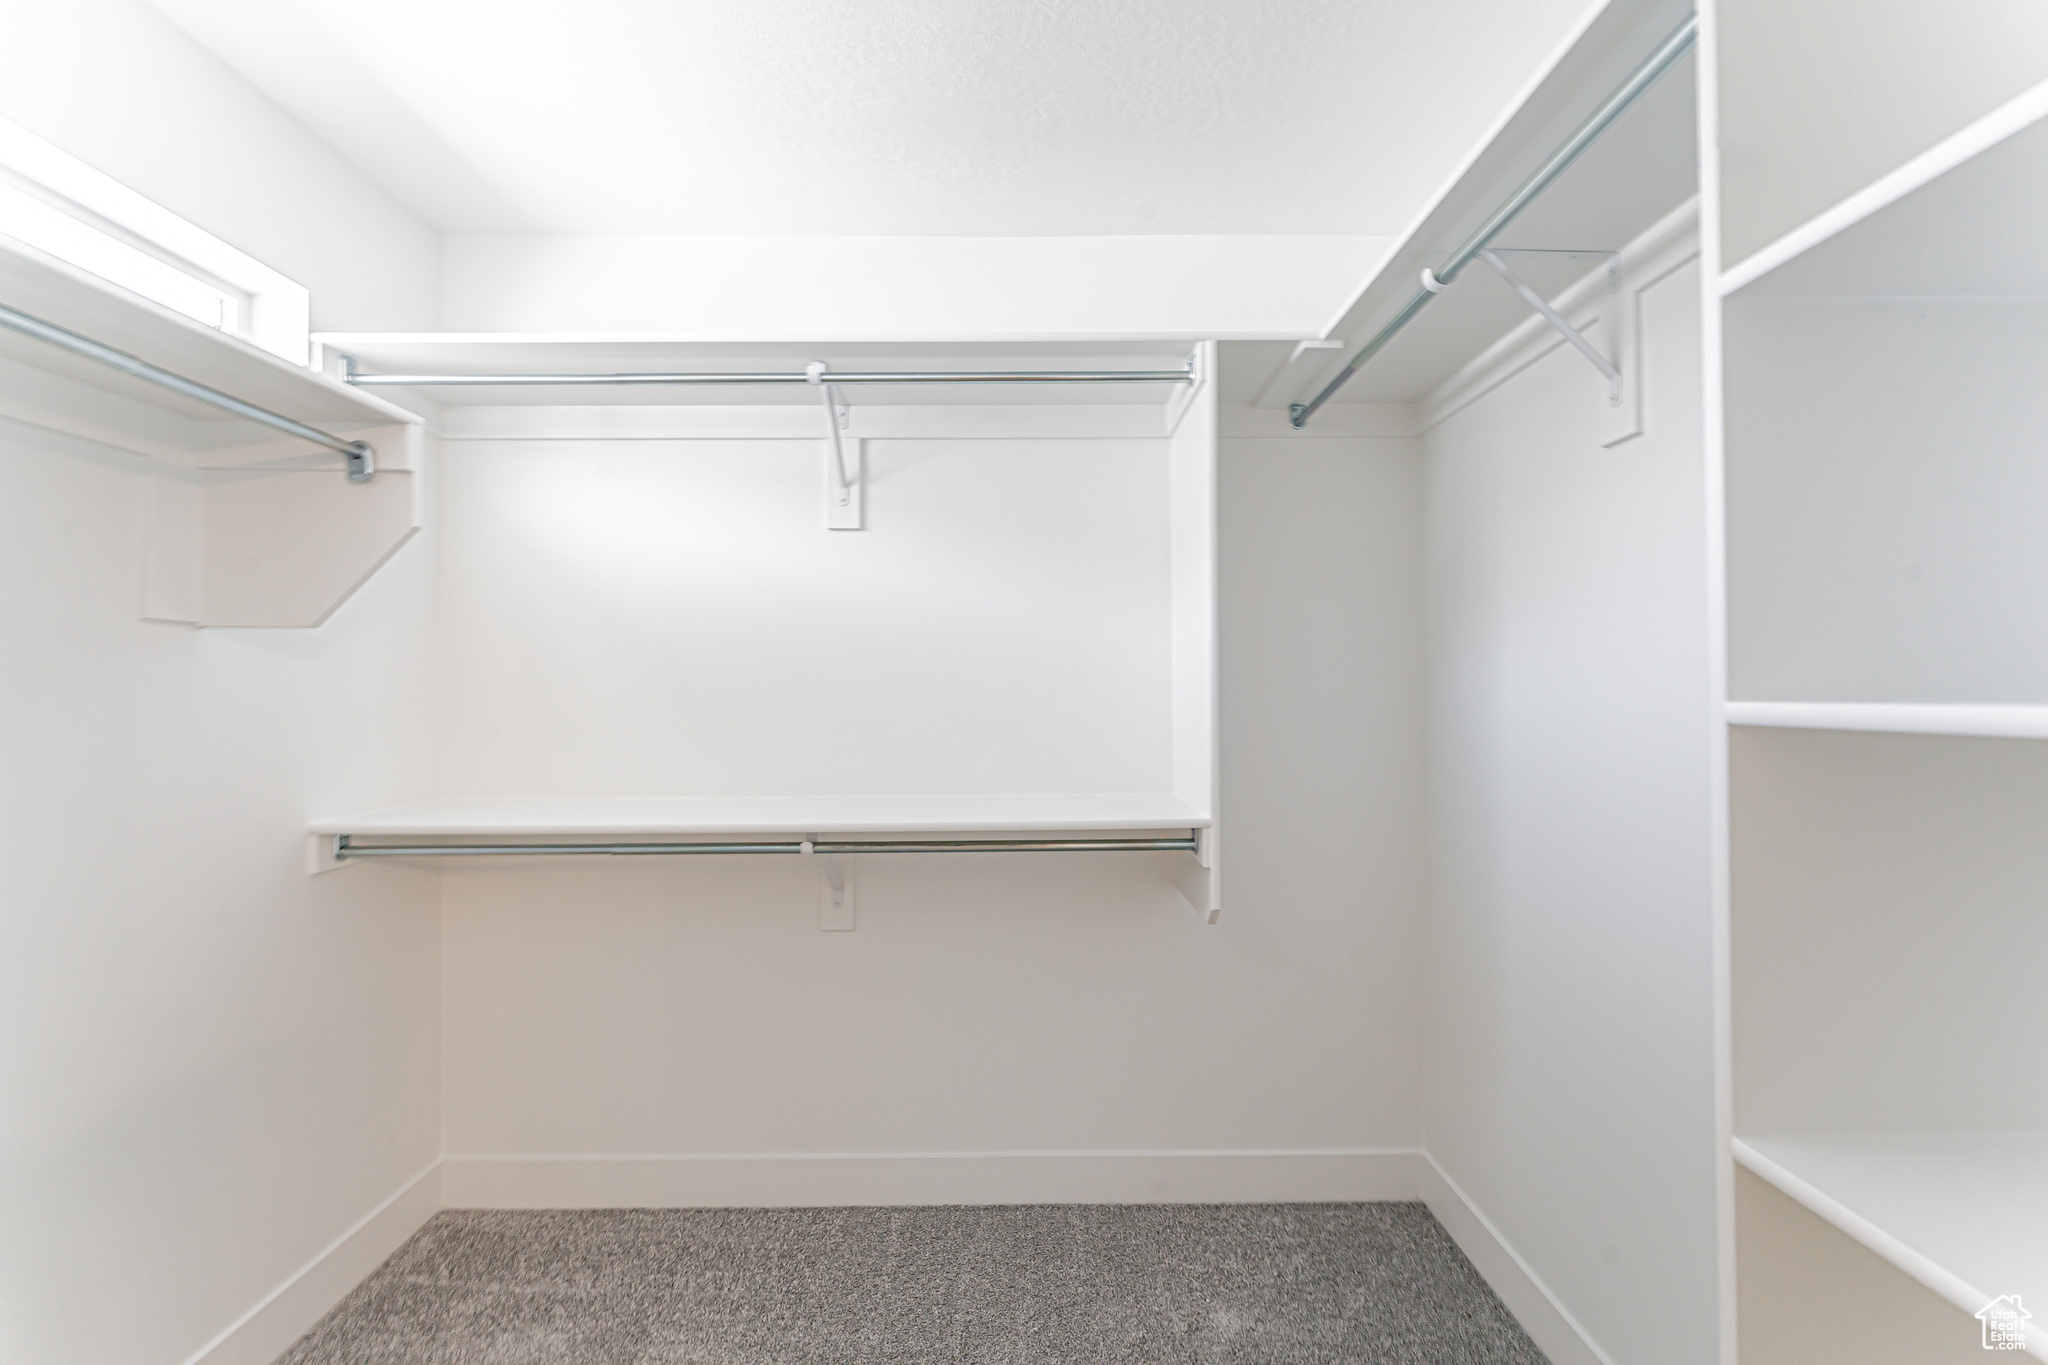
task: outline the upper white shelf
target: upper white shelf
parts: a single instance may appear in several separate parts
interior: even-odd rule
[[[0,300],[14,309],[265,409],[336,434],[351,436],[418,420],[411,413],[152,302],[0,236]],[[148,455],[196,455],[279,442],[279,433],[37,340],[0,328],[0,415]],[[304,449],[339,468],[340,458],[309,444]]]
[[[2037,297],[2048,292],[2048,257],[2014,246],[2035,239],[2048,222],[2048,82],[2022,94],[1723,272],[1721,292],[1749,297]]]
[[[821,361],[832,371],[943,372],[998,370],[1182,371],[1196,352],[1198,339],[1031,341],[973,340],[850,341],[846,340],[724,341],[678,336],[378,333],[323,333],[315,335],[315,364],[335,376],[348,359],[364,374],[585,374],[671,372],[802,372],[810,362]],[[439,407],[580,406],[818,406],[817,392],[806,385],[657,385],[394,386],[373,390],[400,404],[425,401]],[[841,390],[858,407],[998,405],[1169,405],[1189,390],[1185,382],[1102,384],[862,384]]]
[[[1974,1314],[2000,1295],[2018,1295],[2026,1305],[2048,1303],[2048,1132],[1922,1135],[1840,1135],[1734,1139],[1734,1155],[1740,1164],[1968,1314]],[[2028,1327],[2028,1354],[2048,1362],[2048,1313],[2040,1313]]]
[[[2048,705],[1775,702],[1771,701],[1728,701],[1723,710],[1730,725],[2009,738],[2048,739]]]
[[[308,832],[396,837],[662,835],[917,833],[1076,830],[1136,830],[1204,828],[1212,816],[1169,794],[1081,793],[1016,795],[566,799],[418,803],[315,821]]]
[[[1607,6],[1574,34],[1418,216],[1325,333],[1343,347],[1305,352],[1268,384],[1260,405],[1284,408],[1313,394],[1415,293],[1422,268],[1442,265],[1686,17],[1689,4],[1655,2]],[[1693,198],[1697,190],[1693,57],[1688,54],[1496,239],[1497,249],[1620,250]],[[1336,401],[1347,403],[1418,401],[1531,315],[1529,307],[1483,263],[1474,262],[1345,387]],[[1513,269],[1548,298],[1596,268],[1588,261],[1516,256]]]

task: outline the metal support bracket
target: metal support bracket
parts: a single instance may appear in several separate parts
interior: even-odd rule
[[[824,362],[813,362],[805,368],[808,381],[819,388],[827,420],[828,435],[824,448],[826,468],[826,528],[832,530],[863,530],[864,476],[861,441],[849,435],[850,408],[838,386],[830,382]]]
[[[1479,257],[1492,266],[1529,306],[1547,321],[1561,336],[1584,356],[1608,381],[1608,405],[1619,408],[1623,398],[1623,378],[1621,370],[1606,356],[1571,325],[1534,289],[1514,273],[1496,250],[1488,249],[1478,252]],[[1608,287],[1611,294],[1619,288],[1618,268],[1611,260],[1608,267]]]
[[[819,929],[826,932],[849,932],[855,930],[854,891],[837,858],[830,854],[816,855],[816,840],[807,837],[801,844],[801,854],[820,856],[823,879],[820,888]]]
[[[1497,256],[1532,256],[1563,260],[1595,260],[1604,261],[1608,294],[1617,293],[1620,287],[1619,251],[1607,249],[1511,248],[1495,247],[1489,249]]]

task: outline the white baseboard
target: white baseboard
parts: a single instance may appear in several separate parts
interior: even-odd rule
[[[441,1162],[434,1162],[381,1203],[208,1344],[186,1360],[185,1365],[267,1365],[302,1336],[442,1207]]]
[[[1428,1162],[1415,1150],[1312,1150],[1300,1151],[1089,1152],[582,1156],[451,1155],[443,1159],[443,1206],[457,1208],[760,1207],[959,1204],[1334,1202],[1417,1199]]]
[[[1455,1182],[1425,1152],[1420,1187],[1421,1198],[1543,1353],[1555,1365],[1615,1365],[1584,1329]]]

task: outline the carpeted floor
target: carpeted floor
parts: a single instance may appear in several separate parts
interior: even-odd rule
[[[1543,1365],[1544,1359],[1421,1203],[1340,1205],[1078,1206],[728,1210],[454,1211],[439,1214],[278,1361],[278,1365],[849,1365],[859,1361],[910,1365],[1080,1365],[1084,1362],[1244,1362],[1248,1365]]]

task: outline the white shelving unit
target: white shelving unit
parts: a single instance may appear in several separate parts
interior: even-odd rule
[[[1731,838],[1730,970],[1733,1157],[1744,1175],[1735,1203],[1739,1359],[1747,1365],[1811,1358],[1820,1345],[1787,1284],[1830,1295],[1849,1322],[1828,1347],[1876,1363],[1981,1358],[1979,1310],[2015,1294],[2034,1312],[2026,1350],[2048,1360],[2048,1041],[2025,973],[2048,943],[2048,671],[2048,410],[2038,378],[2048,352],[2048,268],[2029,244],[2048,226],[2048,19],[2035,7],[1984,4],[1953,13],[1891,3],[1860,9],[1853,25],[1827,4],[1742,1],[1717,5],[1728,614]]]
[[[425,434],[418,417],[5,239],[0,239],[0,300],[28,315],[235,398],[374,448],[378,474],[368,482],[350,483],[341,456],[43,342],[0,329],[0,419],[143,456],[150,475],[149,515],[142,522],[145,618],[212,626],[317,626],[419,528],[416,476]]]
[[[449,488],[449,592],[473,593],[481,611],[556,610],[583,668],[631,687],[650,673],[669,678],[663,703],[627,731],[599,707],[565,707],[500,683],[529,666],[524,646],[484,625],[449,641],[451,687],[511,709],[453,729],[447,800],[318,820],[309,829],[312,871],[335,868],[335,837],[440,846],[504,843],[915,842],[1192,842],[1194,849],[1117,854],[1157,857],[1205,921],[1221,912],[1217,828],[1215,344],[1202,341],[737,342],[690,338],[329,335],[317,339],[330,374],[799,374],[816,361],[835,373],[1156,372],[1190,378],[1127,383],[896,383],[844,385],[843,456],[853,469],[853,515],[844,515],[819,389],[805,384],[430,385],[383,388],[434,423]],[[650,597],[635,558],[652,556],[670,587]],[[591,614],[633,612],[634,630],[591,629]],[[562,604],[588,587],[587,611]]]

